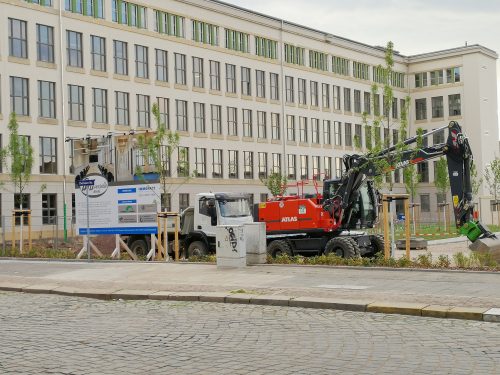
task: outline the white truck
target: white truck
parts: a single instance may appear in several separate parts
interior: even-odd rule
[[[218,225],[239,225],[253,222],[254,220],[247,195],[239,193],[219,193],[201,193],[196,195],[196,200],[194,206],[186,208],[180,215],[180,224],[179,235],[180,247],[186,257],[195,256],[202,256],[211,253],[215,253],[216,246],[215,233],[215,227]],[[148,253],[150,248],[150,236],[138,235],[129,235],[126,240],[127,244],[132,251],[138,255],[144,255]],[[174,232],[174,228],[171,220],[167,229],[169,244],[173,244]],[[172,246],[169,246],[169,255],[173,252]]]

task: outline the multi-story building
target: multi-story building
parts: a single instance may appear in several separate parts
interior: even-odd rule
[[[31,208],[40,225],[51,223],[55,216],[62,216],[65,201],[69,211],[74,201],[74,174],[86,163],[119,164],[104,141],[113,135],[154,130],[156,125],[149,110],[154,102],[158,104],[161,118],[168,128],[180,134],[180,148],[172,153],[170,168],[171,172],[170,210],[179,210],[192,203],[194,194],[204,191],[237,191],[251,194],[255,202],[266,198],[267,191],[260,179],[280,170],[292,181],[339,176],[342,172],[342,154],[360,152],[357,139],[365,149],[367,140],[362,114],[367,112],[369,121],[380,113],[384,99],[382,89],[373,95],[371,85],[384,82],[378,67],[384,64],[385,50],[216,1],[196,0],[144,0],[140,2],[117,0],[0,0],[0,129],[2,146],[7,145],[9,113],[16,112],[21,134],[29,137],[35,157],[32,181],[25,192],[24,205]],[[458,120],[469,135],[479,171],[494,157],[498,140],[495,52],[477,45],[412,56],[395,55],[391,80],[394,92],[391,114],[391,127],[380,135],[387,140],[397,138],[404,99],[410,97],[409,126],[412,135],[418,126],[427,131],[444,125],[453,119]],[[417,200],[421,203],[422,215],[436,218],[438,197],[432,186],[433,164],[418,166],[422,177]],[[9,187],[8,173],[0,175],[5,184],[1,196],[2,215],[8,215],[18,203]],[[126,161],[114,169],[117,178],[121,167],[133,174],[134,163],[141,158],[132,149]],[[398,189],[405,189],[398,173],[394,178]],[[480,196],[487,200],[488,191],[481,189]],[[95,143],[93,152],[89,151],[89,140]],[[480,207],[489,212],[489,201]],[[197,175],[186,180],[193,170]],[[440,142],[439,133],[432,141]]]

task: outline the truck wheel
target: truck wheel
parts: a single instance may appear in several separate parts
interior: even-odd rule
[[[359,246],[357,241],[354,238],[350,237],[346,237],[346,239],[350,241],[350,242],[354,248],[356,255],[356,257],[360,257],[361,255],[361,250]]]
[[[326,245],[324,251],[325,255],[331,254],[331,253],[344,258],[353,258],[358,256],[356,253],[355,247],[353,245],[350,238],[335,237],[329,240]]]
[[[289,245],[286,241],[282,240],[275,240],[270,243],[267,248],[267,252],[270,256],[274,258],[277,256],[281,255],[285,255],[292,256],[292,251]]]
[[[148,247],[147,242],[143,239],[137,239],[133,241],[129,247],[132,252],[138,256],[146,256],[148,253]]]
[[[190,257],[195,256],[200,257],[208,255],[208,249],[205,243],[201,241],[194,241],[189,245],[188,250],[188,257]]]
[[[374,249],[372,253],[368,254],[371,256],[375,256],[380,253],[384,251],[384,237],[381,235],[375,235],[371,236],[371,243]]]

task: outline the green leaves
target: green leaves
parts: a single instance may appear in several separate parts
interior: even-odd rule
[[[490,162],[486,167],[484,173],[485,180],[488,187],[491,195],[493,195],[496,201],[500,193],[500,158],[496,158]]]
[[[271,173],[268,178],[264,179],[261,179],[261,181],[269,190],[273,196],[277,196],[282,195],[286,192],[287,177],[282,175],[280,174],[282,173]]]

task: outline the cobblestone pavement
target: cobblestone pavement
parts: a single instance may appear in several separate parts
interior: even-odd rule
[[[262,374],[496,374],[500,372],[500,330],[497,323],[433,319],[429,318],[280,307],[189,302],[149,301],[103,301],[80,298],[16,293],[0,293],[0,374]]]

